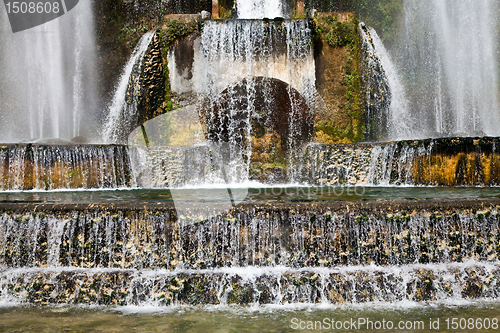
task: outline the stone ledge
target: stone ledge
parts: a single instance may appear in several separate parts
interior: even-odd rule
[[[184,23],[189,23],[198,21],[201,17],[199,14],[168,14],[164,16],[165,21],[166,20],[175,20]],[[166,25],[165,24],[162,28],[162,29],[166,29]]]
[[[405,266],[387,269],[382,267],[357,267],[350,269],[313,269],[293,270],[281,268],[265,269],[254,267],[233,269],[167,272],[157,271],[115,270],[77,270],[71,269],[49,270],[10,270],[0,271],[0,299],[12,302],[43,304],[70,304],[127,305],[156,304],[162,306],[174,305],[285,304],[325,304],[354,304],[374,302],[388,302],[409,301],[418,302],[451,300],[496,299],[500,294],[500,284],[498,280],[500,269],[498,265],[475,263],[467,264]]]
[[[470,199],[435,199],[415,200],[411,199],[405,200],[378,200],[354,202],[350,201],[316,202],[274,202],[270,203],[258,202],[238,204],[232,209],[232,213],[248,211],[272,211],[277,212],[293,210],[299,214],[312,212],[359,213],[389,213],[401,211],[414,212],[444,212],[464,210],[475,212],[475,211],[500,207],[500,198],[486,198]],[[121,201],[108,203],[76,203],[72,204],[0,202],[0,213],[22,213],[26,212],[43,213],[96,212],[142,212],[149,213],[169,211],[175,211],[175,203],[171,201]],[[204,207],[209,207],[212,203],[202,203]]]

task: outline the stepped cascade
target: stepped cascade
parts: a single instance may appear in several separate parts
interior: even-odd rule
[[[0,215],[0,305],[15,309],[27,304],[65,310],[72,305],[106,306],[95,311],[134,309],[167,309],[182,318],[176,310],[217,304],[221,308],[253,311],[269,305],[272,311],[295,311],[300,306],[310,307],[312,313],[323,307],[355,306],[363,313],[368,307],[404,304],[443,317],[440,307],[496,303],[500,295],[500,155],[498,87],[497,5],[491,2],[425,0],[418,3],[400,0],[401,14],[389,31],[372,29],[363,5],[332,1],[212,1],[161,1],[147,6],[141,1],[82,1],[74,10],[47,24],[19,33],[11,33],[5,20],[0,37]],[[345,5],[346,12],[333,12]]]

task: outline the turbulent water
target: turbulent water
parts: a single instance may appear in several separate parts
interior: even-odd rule
[[[498,2],[485,0],[474,1],[470,0],[457,2],[450,0],[443,1],[433,0],[414,1],[404,0],[404,30],[396,50],[402,76],[410,99],[409,110],[411,122],[406,117],[400,124],[411,124],[411,130],[407,137],[412,139],[427,137],[499,135],[500,131],[498,51]],[[395,137],[400,137],[398,132],[405,129],[396,123],[393,128]]]
[[[41,139],[61,138],[68,140],[77,136],[84,136],[91,140],[95,140],[99,126],[97,119],[98,108],[95,65],[96,51],[91,1],[82,1],[74,9],[58,19],[32,29],[13,34],[6,13],[2,10],[0,14],[0,97],[0,142],[20,142]]]

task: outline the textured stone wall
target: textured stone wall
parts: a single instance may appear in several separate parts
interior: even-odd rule
[[[145,166],[138,175],[137,184],[141,187],[154,187],[158,188],[167,187],[178,187],[188,185],[202,184],[206,182],[211,172],[212,168],[210,152],[208,146],[201,145],[199,146],[177,147],[153,147],[143,150],[144,156],[140,163]]]
[[[498,186],[500,182],[500,155],[498,150],[499,142],[498,138],[452,138],[417,141],[408,141],[374,144],[338,145],[322,145],[312,144],[306,150],[302,172],[302,181],[315,185],[328,185],[332,186],[345,185],[421,185],[444,186]]]
[[[148,49],[145,54],[143,59],[140,83],[141,88],[140,89],[141,95],[139,98],[139,112],[140,116],[139,123],[141,124],[150,119],[152,119],[165,112],[162,108],[165,98],[165,75],[163,65],[163,55],[160,40],[160,35],[156,32]]]
[[[361,97],[359,67],[360,58],[357,19],[353,13],[317,13],[313,21],[315,26],[315,37],[314,48],[316,71],[316,86],[323,103],[323,107],[318,109],[315,122],[315,142],[326,144],[343,143],[350,143],[359,141],[363,138],[361,104]]]

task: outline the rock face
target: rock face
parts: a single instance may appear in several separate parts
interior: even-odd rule
[[[143,58],[142,66],[139,83],[140,87],[140,94],[138,106],[139,116],[139,125],[150,119],[152,119],[164,112],[165,111],[161,108],[165,99],[165,76],[163,66],[163,57],[160,42],[160,36],[156,32]]]
[[[362,116],[360,108],[361,99],[359,75],[359,64],[360,60],[358,30],[356,16],[351,13],[317,13],[312,21],[315,25],[314,52],[316,71],[316,88],[324,105],[315,112],[315,142],[326,144],[343,143],[350,143],[359,141],[363,138],[362,127]]]
[[[178,215],[173,202],[155,203],[121,203],[81,205],[26,204],[3,204],[0,222],[0,300],[20,303],[101,304],[138,305],[143,304],[260,304],[311,303],[352,304],[363,302],[423,301],[456,299],[495,298],[500,295],[499,273],[499,199],[478,200],[443,200],[305,203],[258,203],[238,205],[225,212],[206,217],[198,214],[214,206],[209,203],[193,206],[189,212]]]
[[[175,39],[167,51],[168,58],[170,89],[175,93],[180,95],[185,94],[193,94],[193,82],[192,82],[194,74],[193,70],[195,59],[195,55],[200,48],[200,34],[196,32],[183,37]]]

